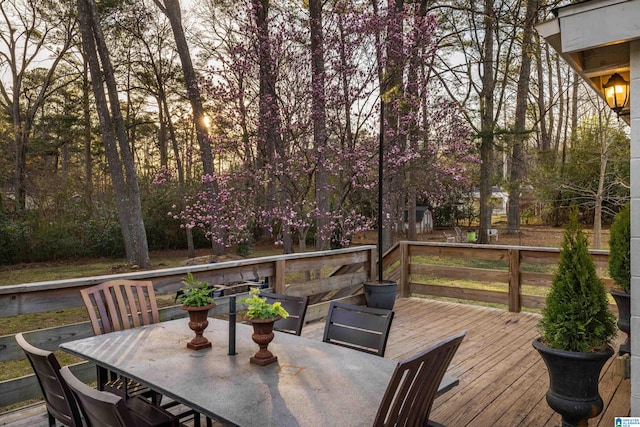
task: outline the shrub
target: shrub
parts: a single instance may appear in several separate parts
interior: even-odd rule
[[[624,293],[630,293],[630,282],[631,278],[630,261],[630,206],[628,203],[616,216],[610,230],[610,237],[609,244],[610,248],[609,263],[609,273],[611,277]]]
[[[107,211],[98,211],[89,219],[82,224],[82,234],[86,248],[87,256],[96,257],[121,257],[125,255],[124,243],[118,219],[115,213],[111,213]]]
[[[31,233],[29,225],[26,221],[22,221],[17,219],[12,219],[7,215],[2,214],[0,217],[0,265],[14,264],[23,260],[29,252],[29,245]]]
[[[587,240],[577,220],[577,213],[574,208],[565,232],[561,249],[559,265],[546,301],[546,306],[539,326],[544,344],[552,348],[578,352],[590,352],[606,349],[616,332],[615,318],[609,309],[609,302],[604,285],[597,275],[594,263],[588,252]]]

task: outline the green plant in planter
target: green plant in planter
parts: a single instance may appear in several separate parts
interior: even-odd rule
[[[626,341],[619,346],[619,355],[630,354],[631,345],[630,322],[630,285],[631,281],[630,262],[630,219],[631,215],[629,203],[616,216],[610,231],[610,239],[609,272],[616,284],[618,289],[612,289],[610,292],[614,299],[618,308],[618,328],[627,335]]]
[[[577,214],[575,209],[571,215],[569,224],[566,229],[562,245],[558,267],[551,289],[546,299],[546,304],[540,324],[541,340],[547,346],[556,349],[577,352],[591,352],[603,350],[609,347],[612,339],[616,333],[616,319],[609,309],[609,303],[604,285],[596,273],[595,265],[588,252],[587,240],[577,220]]]
[[[239,300],[238,302],[247,305],[247,318],[252,319],[274,319],[278,316],[284,319],[288,317],[288,312],[282,307],[280,302],[275,302],[271,304],[267,303],[265,298],[259,296],[260,290],[257,288],[252,288],[249,292],[250,296]]]
[[[610,248],[609,263],[609,272],[611,277],[624,293],[629,294],[630,290],[631,271],[630,270],[630,219],[631,215],[629,203],[616,215],[610,230],[610,237],[609,244]]]
[[[213,298],[209,295],[212,290],[206,282],[196,280],[193,276],[191,272],[188,272],[186,278],[180,282],[184,285],[181,289],[182,294],[178,296],[177,300],[185,306],[196,307],[201,307],[209,305],[213,302]]]
[[[614,353],[610,343],[616,332],[615,318],[609,309],[609,303],[604,285],[597,275],[594,263],[588,252],[587,240],[577,220],[577,211],[574,207],[564,235],[557,272],[546,300],[546,304],[540,324],[541,338],[533,341],[533,346],[540,354],[547,367],[549,378],[549,389],[546,394],[546,400],[550,407],[562,416],[562,426],[588,426],[588,419],[599,415],[605,407],[598,388],[598,380],[603,366]]]

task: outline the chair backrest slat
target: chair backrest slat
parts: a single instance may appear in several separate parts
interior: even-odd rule
[[[301,335],[302,329],[308,306],[309,300],[307,296],[299,297],[267,292],[261,292],[260,295],[266,299],[268,303],[279,301],[284,309],[290,314],[286,319],[281,319],[275,322],[274,329],[280,331],[297,335]]]
[[[393,374],[381,403],[373,427],[381,427],[401,425],[414,426],[424,426],[428,424],[430,412],[441,381],[465,335],[466,330],[451,337],[409,359],[399,362]]]
[[[381,333],[364,330],[355,330],[352,328],[347,328],[337,324],[333,324],[329,335],[330,341],[328,342],[339,343],[348,343],[362,351],[374,354],[378,354],[381,339],[383,339]]]
[[[159,322],[158,308],[152,282],[148,281],[124,280],[114,280],[80,290],[82,298],[88,312],[95,335],[123,330]]]
[[[348,347],[380,356],[384,356],[388,337],[394,314],[392,310],[381,309],[347,304],[336,301],[331,301],[325,325],[323,341]]]
[[[14,336],[18,344],[23,350],[29,361],[35,373],[43,394],[48,413],[61,423],[67,426],[76,427],[80,427],[83,425],[75,399],[70,389],[60,374],[60,366],[58,361],[52,352],[40,349],[28,343],[20,332]]]
[[[123,329],[129,329],[129,309],[123,295],[123,288],[127,288],[128,286],[117,285],[115,286],[109,286],[104,288],[104,291],[107,296],[107,301],[111,297],[111,302],[109,305],[110,310],[114,313],[117,321],[113,321],[114,331],[120,331]]]

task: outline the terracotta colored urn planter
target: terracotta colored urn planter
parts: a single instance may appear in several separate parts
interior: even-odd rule
[[[281,318],[277,315],[275,319],[249,318],[245,319],[252,323],[254,331],[252,338],[255,343],[259,345],[259,350],[255,355],[250,358],[250,363],[265,366],[278,361],[277,356],[274,356],[268,349],[268,345],[274,338],[273,328],[275,321]]]
[[[203,332],[209,324],[208,319],[208,313],[210,309],[215,307],[215,304],[210,304],[205,306],[189,306],[183,305],[181,309],[188,311],[189,315],[189,328],[195,332],[196,336],[187,345],[188,348],[194,350],[200,350],[209,348],[213,345],[203,336]]]

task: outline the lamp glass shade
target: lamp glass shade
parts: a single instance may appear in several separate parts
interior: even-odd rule
[[[629,97],[629,83],[621,76],[615,72],[603,87],[604,89],[605,98],[608,104],[615,112],[619,113],[627,104]]]

